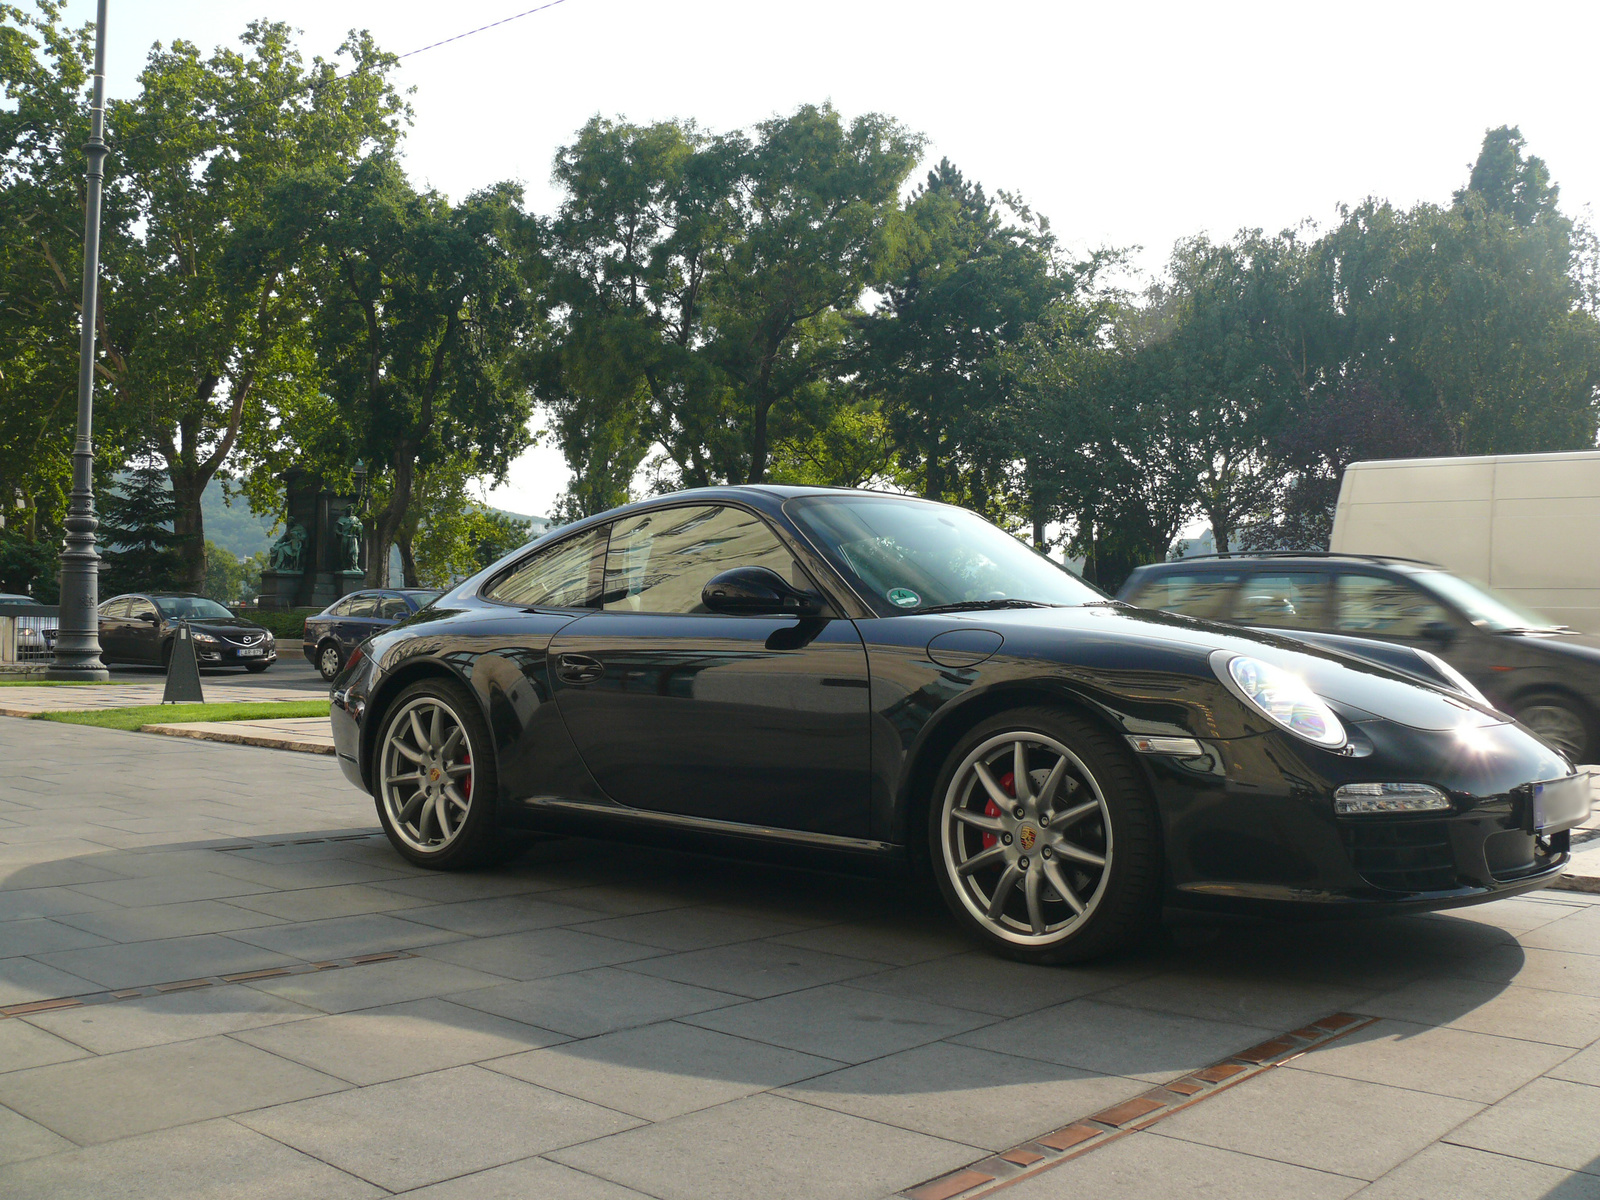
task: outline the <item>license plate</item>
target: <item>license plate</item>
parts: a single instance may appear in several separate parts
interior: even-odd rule
[[[262,648],[241,648],[238,652],[239,657],[260,657],[265,655],[265,650]]]
[[[1586,772],[1558,780],[1533,784],[1530,808],[1530,826],[1535,833],[1558,832],[1580,825],[1589,815],[1592,797],[1590,775]]]

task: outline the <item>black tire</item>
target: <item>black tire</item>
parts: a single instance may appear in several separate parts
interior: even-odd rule
[[[336,643],[330,639],[322,641],[317,650],[316,665],[319,673],[325,681],[332,682],[342,670],[344,665],[344,656]]]
[[[1007,711],[977,725],[952,750],[929,797],[928,840],[931,864],[941,895],[958,921],[988,946],[1005,956],[1035,964],[1058,964],[1088,960],[1138,944],[1157,926],[1163,859],[1155,801],[1129,752],[1109,733],[1069,710],[1038,707]],[[1014,752],[1020,741],[1028,779],[1026,795],[1016,798],[1015,770],[997,776],[989,765]],[[974,763],[981,763],[1013,809],[1000,809]]]
[[[1510,706],[1510,713],[1549,745],[1569,758],[1575,764],[1592,762],[1600,742],[1596,736],[1594,715],[1586,705],[1563,692],[1552,690],[1528,692],[1515,698]]]
[[[393,847],[411,863],[438,870],[464,870],[501,860],[521,848],[497,828],[495,805],[498,789],[497,771],[489,730],[474,697],[459,682],[431,677],[408,686],[397,695],[384,713],[372,763],[373,794],[380,822]],[[434,771],[433,780],[421,779],[410,792],[405,784],[387,784],[386,776],[398,761],[413,762],[404,752],[390,747],[397,738],[414,750],[420,745],[410,725],[412,710],[427,714],[430,705],[447,712],[461,731],[470,768],[466,778],[468,807],[450,831],[449,820],[460,815],[444,790],[455,783],[454,764],[439,772],[447,757],[418,764],[418,776]],[[410,804],[432,787],[434,800],[422,799],[419,807]],[[414,825],[403,821],[407,807],[415,807]],[[449,742],[448,731],[440,727],[444,742]],[[430,841],[428,831],[431,827],[438,836]],[[404,721],[407,729],[395,730]]]

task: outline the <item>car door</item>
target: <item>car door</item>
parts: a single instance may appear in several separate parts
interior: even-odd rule
[[[127,614],[130,601],[126,596],[112,599],[99,606],[98,631],[104,661],[128,662],[127,637]]]
[[[608,543],[600,611],[566,624],[551,641],[550,668],[556,704],[589,771],[612,800],[632,807],[685,816],[852,837],[866,837],[869,819],[869,695],[866,651],[854,623],[844,618],[717,614],[701,605],[701,589],[714,575],[736,566],[768,566],[804,589],[816,588],[770,528],[755,514],[734,506],[700,505],[655,509],[616,522]]]
[[[1353,571],[1340,573],[1336,582],[1337,611],[1336,630],[1341,633],[1409,645],[1438,654],[1481,688],[1494,681],[1484,678],[1491,673],[1485,657],[1485,636],[1438,600],[1404,578],[1379,572]]]
[[[353,649],[368,638],[375,630],[379,598],[376,594],[364,593],[351,597],[347,609],[335,622],[335,636],[339,642],[342,654],[348,656]]]
[[[161,621],[156,605],[146,597],[133,597],[129,603],[126,620],[122,622],[125,633],[124,646],[128,661],[146,664],[159,664],[161,660]]]
[[[1256,627],[1287,629],[1326,630],[1331,626],[1329,573],[1321,569],[1307,569],[1296,566],[1291,568],[1278,567],[1259,569],[1248,574],[1237,584],[1228,618],[1231,622]]]

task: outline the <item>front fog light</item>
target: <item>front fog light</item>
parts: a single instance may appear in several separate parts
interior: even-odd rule
[[[1451,807],[1448,797],[1438,789],[1429,785],[1412,783],[1355,783],[1344,785],[1337,789],[1334,802],[1336,814],[1341,816],[1449,811]]]

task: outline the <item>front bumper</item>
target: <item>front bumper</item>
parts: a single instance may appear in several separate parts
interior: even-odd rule
[[[1257,735],[1214,744],[1209,764],[1146,758],[1162,813],[1169,871],[1169,903],[1211,909],[1268,909],[1282,915],[1317,913],[1332,915],[1438,909],[1486,901],[1543,886],[1560,874],[1569,861],[1570,829],[1588,816],[1587,780],[1555,787],[1542,808],[1535,784],[1570,777],[1567,765],[1520,727],[1505,724],[1477,732],[1468,751],[1451,734],[1388,724],[1363,727],[1371,748],[1362,756],[1340,756],[1276,734]],[[1342,783],[1384,781],[1431,783],[1449,794],[1450,812],[1345,816],[1334,813],[1333,793]]]
[[[240,667],[273,663],[278,659],[275,646],[244,647],[225,642],[208,644],[195,641],[196,663],[202,667]]]

